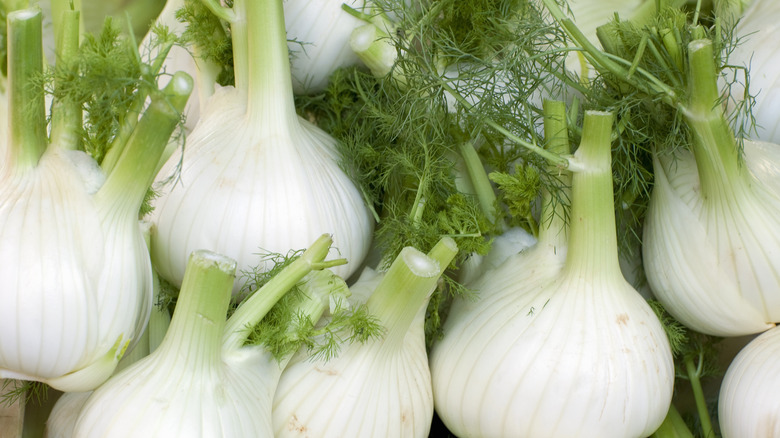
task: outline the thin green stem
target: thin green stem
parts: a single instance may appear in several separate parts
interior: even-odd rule
[[[530,142],[526,141],[515,135],[505,128],[496,122],[490,119],[485,119],[486,124],[500,133],[507,139],[536,154],[554,164],[558,167],[564,169],[569,166],[569,160],[565,157],[560,156],[550,152],[537,145]],[[467,110],[471,111],[475,107],[462,96],[453,88],[442,79],[439,84]]]
[[[574,156],[582,163],[582,169],[572,173],[572,202],[569,223],[569,243],[565,267],[566,272],[589,277],[596,275],[621,276],[618,255],[611,160],[611,135],[614,118],[612,114],[607,112],[585,111],[581,143]]]
[[[165,148],[172,133],[178,124],[184,107],[193,87],[193,80],[187,73],[179,72],[174,75],[166,88],[152,96],[152,101],[133,132],[116,165],[97,194],[98,202],[116,205],[120,208],[133,209],[137,214],[146,192],[153,180],[159,159]]]
[[[202,0],[203,4],[216,16],[221,19],[231,23],[235,21],[237,17],[234,11],[229,8],[223,7],[218,0]]]
[[[51,142],[59,148],[74,150],[79,149],[79,132],[82,126],[82,115],[81,108],[78,102],[54,102],[52,111]],[[59,30],[57,37],[57,57],[56,64],[57,68],[63,68],[73,71],[77,68],[72,61],[76,56],[79,49],[80,27],[80,12],[72,10],[65,10],[60,14],[59,25],[55,26],[55,30]]]
[[[667,102],[675,102],[676,95],[672,89],[649,73],[640,68],[636,68],[636,72],[642,74],[643,80],[628,75],[628,71],[631,66],[631,62],[605,52],[596,47],[575,24],[573,20],[566,16],[554,0],[541,0],[553,17],[559,22],[566,32],[582,49],[584,55],[593,66],[600,72],[608,72],[625,81],[635,88],[649,94],[662,94]],[[648,86],[644,80],[649,82],[653,86]],[[605,48],[609,42],[604,42]]]
[[[372,18],[372,15],[359,11],[353,8],[345,3],[342,2],[341,9],[350,15],[360,20],[367,22],[371,22]]]
[[[48,145],[46,126],[45,104],[43,91],[31,85],[31,79],[41,76],[43,69],[42,33],[42,15],[39,7],[11,12],[7,15],[8,55],[8,79],[9,141],[7,162],[17,169],[25,169],[35,167]]]
[[[686,367],[686,371],[691,385],[702,430],[703,437],[708,438],[713,438],[716,436],[713,429],[703,390],[700,379],[700,369],[694,362],[693,358],[690,354],[683,359]]]
[[[227,349],[236,349],[242,346],[251,333],[252,329],[268,312],[280,298],[305,276],[313,270],[324,269],[347,262],[342,259],[324,262],[332,243],[332,237],[326,234],[322,236],[309,247],[302,255],[287,266],[267,283],[248,298],[238,307],[228,320],[223,339],[223,346]]]
[[[394,345],[400,344],[408,332],[412,323],[429,298],[441,275],[458,252],[457,246],[452,238],[446,237],[439,241],[427,255],[412,247],[403,248],[390,267],[366,303],[369,313],[376,317],[385,329],[384,342]]]

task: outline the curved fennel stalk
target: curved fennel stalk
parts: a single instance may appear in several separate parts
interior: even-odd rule
[[[581,143],[573,158],[581,165],[572,175],[571,210],[568,219],[568,236],[556,228],[546,228],[536,246],[512,257],[471,285],[479,293],[476,301],[455,303],[444,326],[445,337],[430,353],[436,411],[450,430],[458,436],[590,437],[646,437],[662,423],[670,403],[674,377],[673,359],[664,330],[646,302],[622,277],[618,261],[610,153],[611,113],[586,112]],[[550,247],[551,240],[562,247]]]

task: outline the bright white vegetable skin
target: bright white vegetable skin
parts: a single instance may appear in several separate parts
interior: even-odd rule
[[[357,64],[360,60],[350,47],[349,40],[353,30],[366,23],[341,9],[343,4],[358,9],[362,8],[364,0],[285,0],[284,5],[284,12],[287,31],[287,38],[291,41],[288,45],[291,52],[291,66],[294,92],[298,94],[306,94],[320,92],[327,86],[329,77],[336,69]]]
[[[455,301],[444,327],[444,338],[432,348],[431,359],[435,407],[444,424],[458,437],[648,437],[663,421],[671,400],[674,377],[672,355],[664,330],[647,302],[623,279],[618,262],[610,158],[611,114],[588,112],[584,121],[583,140],[574,158],[583,167],[573,174],[568,245],[560,220],[553,221],[534,247],[512,257],[471,285],[479,295],[475,301]]]
[[[777,395],[780,390],[780,327],[775,327],[760,335],[741,350],[729,366],[721,385],[718,404],[718,415],[722,437],[727,438],[760,437],[773,437],[780,436],[780,399]]]
[[[780,175],[777,164],[780,160],[780,146],[763,143],[744,142],[744,160],[740,157],[734,137],[719,110],[711,106],[718,99],[709,41],[691,42],[692,68],[703,68],[693,82],[698,87],[691,93],[695,100],[685,111],[686,120],[696,134],[691,146],[692,152],[682,151],[674,155],[656,153],[654,167],[654,187],[644,225],[643,258],[649,285],[670,313],[687,326],[709,335],[734,336],[761,332],[771,327],[773,322],[780,320],[780,228],[777,221],[780,216]]]
[[[273,412],[275,437],[314,437],[329,438],[356,437],[428,437],[433,414],[433,399],[424,332],[425,311],[428,299],[440,276],[458,251],[453,239],[446,238],[427,255],[411,247],[403,249],[388,271],[374,278],[360,280],[353,286],[357,290],[367,288],[374,290],[366,304],[370,312],[386,330],[380,339],[372,339],[364,344],[354,343],[347,346],[336,357],[326,361],[310,359],[300,354],[285,368],[275,395]]]
[[[137,217],[145,193],[153,177],[157,159],[180,116],[169,102],[155,98],[137,126],[120,160],[107,176],[88,154],[70,148],[69,139],[77,137],[70,132],[52,136],[54,143],[48,144],[42,97],[25,82],[41,69],[40,34],[40,11],[26,10],[9,14],[10,34],[15,34],[13,41],[32,42],[37,38],[37,44],[27,44],[17,60],[17,47],[11,46],[9,88],[11,121],[0,169],[0,271],[2,282],[0,289],[0,377],[42,381],[62,391],[87,391],[100,384],[112,373],[127,345],[138,337],[146,323],[151,308],[152,276],[150,259]],[[169,86],[185,99],[193,84],[189,77],[177,76]]]
[[[211,97],[196,127],[188,138],[182,161],[175,153],[162,169],[158,178],[163,179],[173,175],[177,166],[181,165],[181,173],[173,187],[165,186],[151,217],[157,228],[152,237],[152,256],[161,277],[177,285],[181,284],[188,253],[201,248],[207,248],[238,260],[240,272],[258,266],[263,267],[260,253],[267,251],[284,254],[291,250],[304,247],[323,233],[332,234],[339,256],[348,259],[348,264],[333,269],[345,279],[359,267],[368,250],[373,228],[373,220],[357,188],[341,168],[334,139],[317,127],[297,116],[294,106],[283,20],[281,0],[235,1],[234,46],[236,61],[236,87],[223,87]],[[237,281],[234,293],[241,286]]]
[[[728,57],[729,64],[748,67],[750,82],[750,92],[755,95],[756,102],[752,112],[756,120],[757,127],[754,139],[780,144],[780,70],[777,66],[780,62],[780,45],[776,44],[780,36],[780,2],[773,0],[752,0],[737,24],[735,32],[741,42]],[[731,90],[732,96],[738,97],[742,90],[737,86]]]

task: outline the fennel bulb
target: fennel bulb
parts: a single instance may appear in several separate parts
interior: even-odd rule
[[[196,251],[191,255],[176,307],[163,341],[154,352],[118,373],[93,392],[82,409],[76,422],[73,436],[81,438],[155,437],[252,438],[272,435],[271,410],[273,392],[284,364],[279,362],[261,345],[244,345],[254,327],[277,301],[301,280],[305,299],[297,309],[302,315],[317,320],[327,307],[332,287],[322,287],[322,273],[326,282],[333,282],[333,273],[311,272],[330,266],[333,262],[323,262],[332,240],[324,234],[300,256],[239,306],[233,314],[226,320],[237,265],[235,261],[219,254],[204,250]]]
[[[455,301],[443,326],[444,338],[433,346],[430,359],[435,407],[443,422],[456,436],[589,437],[648,437],[663,421],[671,400],[674,377],[672,355],[664,330],[647,302],[623,279],[618,262],[610,156],[611,113],[586,112],[581,143],[573,158],[577,164],[572,176],[571,210],[566,230],[560,205],[551,211],[549,199],[543,204],[543,217],[549,217],[535,246],[508,258],[505,262],[470,285],[477,293],[476,301]]]
[[[293,249],[302,247],[322,233],[331,233],[338,253],[350,262],[334,271],[345,279],[359,267],[368,250],[373,227],[373,221],[360,193],[340,166],[334,138],[295,114],[281,0],[240,1],[225,13],[232,18],[234,56],[236,69],[236,87],[222,87],[206,102],[206,109],[188,139],[183,157],[173,156],[163,167],[158,175],[159,180],[169,178],[180,165],[176,183],[164,189],[151,216],[157,227],[152,237],[152,256],[160,276],[176,285],[181,285],[188,253],[201,248],[208,248],[237,260],[240,272],[262,265],[261,251],[284,254]],[[233,289],[237,292],[241,285],[238,281]]]
[[[780,214],[780,175],[777,164],[780,159],[780,146],[744,141],[744,161],[720,109],[711,107],[718,99],[713,68],[711,43],[705,40],[691,42],[690,49],[693,82],[692,100],[684,114],[695,135],[691,147],[692,151],[681,151],[673,155],[656,153],[654,159],[655,182],[644,226],[643,255],[648,282],[655,295],[675,318],[694,330],[717,336],[736,336],[764,331],[780,320],[780,231],[777,225]]]
[[[458,251],[452,238],[445,238],[426,255],[411,247],[404,248],[387,271],[376,275],[370,269],[351,288],[365,293],[352,293],[355,303],[366,304],[369,313],[377,318],[385,330],[381,337],[362,344],[352,343],[339,352],[338,356],[327,360],[309,360],[304,353],[292,359],[282,374],[273,400],[274,437],[301,437],[305,436],[330,437],[428,437],[433,414],[433,400],[425,341],[424,322],[427,302],[441,275]]]
[[[359,60],[356,54],[350,48],[349,42],[353,29],[366,23],[343,10],[342,4],[355,8],[362,8],[366,0],[285,0],[284,5],[285,26],[287,30],[288,46],[291,52],[291,71],[294,91],[298,94],[320,93],[327,85],[329,77],[336,69],[358,64]]]
[[[775,327],[759,335],[740,351],[730,364],[721,384],[718,403],[718,415],[722,437],[727,438],[750,437],[769,437],[780,436],[780,401],[777,396],[780,384],[780,327]]]
[[[152,271],[146,244],[138,220],[139,210],[165,144],[180,118],[179,112],[192,88],[192,80],[185,74],[176,75],[164,92],[153,92],[151,103],[124,143],[115,145],[115,153],[123,151],[111,168],[101,167],[92,157],[77,149],[79,116],[65,102],[56,102],[52,114],[51,141],[47,137],[43,93],[27,82],[42,71],[41,32],[41,12],[35,8],[9,13],[9,128],[0,166],[0,275],[3,280],[0,296],[4,304],[0,310],[0,377],[40,381],[62,391],[83,391],[92,389],[109,377],[127,346],[138,338],[149,316],[152,292]],[[66,17],[70,41],[78,41],[78,13],[72,12]]]

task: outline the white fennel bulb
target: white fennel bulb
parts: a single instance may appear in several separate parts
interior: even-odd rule
[[[446,426],[458,437],[648,437],[662,422],[670,405],[674,379],[672,354],[664,330],[648,304],[623,278],[618,261],[610,153],[611,113],[586,112],[581,143],[574,157],[577,167],[572,176],[568,235],[559,211],[551,211],[549,201],[544,203],[544,217],[552,217],[541,230],[537,245],[513,256],[469,286],[478,294],[474,301],[455,301],[443,327],[444,339],[434,344],[430,359],[436,411]]]
[[[261,252],[286,253],[293,249],[303,247],[323,233],[333,234],[336,251],[350,262],[334,270],[345,279],[359,267],[368,250],[373,227],[373,220],[359,191],[341,167],[335,139],[295,114],[281,0],[239,1],[225,13],[232,17],[237,86],[220,88],[210,99],[195,128],[189,137],[182,157],[175,155],[162,167],[158,179],[168,178],[181,168],[173,185],[164,188],[152,216],[156,229],[152,236],[152,256],[160,276],[176,285],[181,285],[188,254],[200,248],[207,248],[237,260],[240,272],[261,265]]]
[[[780,388],[780,327],[775,327],[758,336],[742,349],[729,366],[721,384],[718,403],[718,417],[723,438],[764,437],[773,437],[780,436],[780,399],[776,396]]]
[[[424,330],[424,321],[427,302],[442,273],[457,253],[457,247],[452,239],[446,237],[427,255],[411,247],[404,248],[388,270],[372,278],[361,277],[351,289],[372,291],[367,301],[357,300],[355,304],[365,304],[368,311],[385,330],[379,337],[361,344],[353,343],[328,360],[312,360],[300,354],[290,362],[283,372],[274,397],[274,437],[305,437],[314,436],[324,438],[359,437],[428,437],[433,414],[433,401]],[[353,298],[364,294],[352,293]]]
[[[750,91],[755,97],[755,104],[752,111],[756,124],[756,131],[754,139],[780,144],[780,75],[776,66],[780,60],[780,48],[776,42],[780,36],[780,2],[773,0],[753,0],[745,9],[734,30],[739,43],[730,54],[728,60],[730,65],[747,67]],[[739,101],[743,92],[741,73],[737,73],[737,83],[733,84],[730,91],[732,97]]]
[[[152,303],[152,270],[147,247],[138,220],[140,208],[167,140],[179,120],[177,108],[181,109],[192,86],[191,79],[185,75],[176,76],[164,93],[157,93],[125,144],[116,146],[122,153],[111,169],[101,168],[93,158],[76,148],[78,130],[65,104],[54,106],[50,142],[47,136],[42,93],[30,86],[29,79],[41,73],[41,15],[39,10],[31,9],[10,13],[9,88],[9,129],[0,165],[0,276],[3,280],[0,289],[0,334],[0,377],[40,381],[62,391],[83,391],[92,389],[109,377],[128,344],[136,341],[146,323]],[[77,15],[72,13],[69,21],[78,39]]]
[[[289,49],[292,53],[291,60],[291,68],[294,91],[299,94],[315,93],[324,90],[332,73],[339,68],[358,64],[359,59],[350,47],[349,42],[353,29],[365,24],[362,20],[345,11],[342,7],[343,4],[358,9],[363,7],[365,0],[285,0],[284,11]]]
[[[673,154],[657,152],[654,159],[654,185],[644,226],[643,257],[648,282],[655,295],[675,318],[697,331],[716,336],[735,336],[761,332],[780,319],[780,229],[777,225],[780,214],[780,174],[777,163],[780,159],[780,146],[744,141],[744,160],[721,110],[712,106],[718,99],[710,42],[691,43],[693,79],[692,99],[684,113],[686,121],[694,133],[691,150]]]
[[[326,234],[238,307],[230,318],[226,318],[236,271],[236,261],[206,250],[197,251],[192,254],[170,325],[161,344],[154,352],[118,373],[94,391],[85,404],[76,421],[73,436],[81,438],[118,438],[122,437],[167,438],[249,438],[273,436],[271,414],[273,392],[284,365],[261,345],[244,345],[253,329],[275,303],[300,281],[306,298],[297,309],[303,317],[318,319],[327,307],[331,289],[320,287],[322,283],[315,274],[324,274],[329,282],[335,278],[332,273],[311,272],[330,265],[324,260],[332,240]]]

